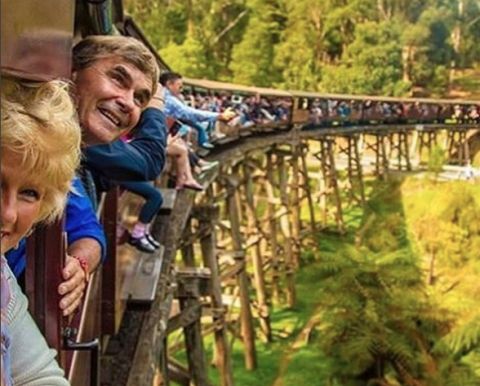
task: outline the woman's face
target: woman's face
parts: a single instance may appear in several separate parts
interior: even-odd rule
[[[22,160],[19,155],[8,150],[2,151],[0,168],[1,170],[1,253],[3,254],[16,246],[29,230],[37,219],[40,213],[41,205],[44,195],[44,190],[38,183],[34,181],[31,175],[27,175],[20,165]]]

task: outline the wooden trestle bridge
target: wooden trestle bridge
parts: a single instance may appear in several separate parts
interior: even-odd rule
[[[325,128],[307,131],[297,129],[249,136],[220,146],[208,158],[220,161],[220,167],[203,175],[203,181],[208,187],[204,194],[195,195],[186,191],[163,190],[166,202],[154,225],[153,232],[165,247],[154,255],[143,255],[133,261],[130,273],[120,289],[127,304],[118,333],[111,337],[102,359],[102,385],[167,385],[173,382],[183,385],[209,385],[203,341],[206,334],[214,334],[214,357],[212,361],[219,371],[222,386],[234,385],[230,350],[234,339],[243,341],[245,367],[253,371],[257,366],[256,351],[257,337],[265,341],[273,340],[269,314],[271,304],[296,305],[295,279],[302,246],[316,230],[333,225],[340,232],[344,231],[343,209],[350,205],[363,205],[365,200],[363,167],[366,159],[371,160],[374,174],[384,179],[390,170],[411,170],[418,162],[420,153],[431,152],[435,144],[443,146],[451,163],[465,165],[476,150],[471,144],[479,139],[479,125],[387,125],[378,126]],[[169,353],[180,346],[178,342],[169,342],[169,335],[182,328],[188,363],[182,364],[172,359]],[[124,206],[122,198],[118,204],[125,220],[136,211],[138,203],[131,197]],[[341,174],[336,164],[341,157],[345,166]],[[181,259],[175,259],[181,250]],[[111,259],[106,264],[116,264]]]

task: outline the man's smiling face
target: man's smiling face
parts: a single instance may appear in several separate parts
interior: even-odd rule
[[[131,129],[138,123],[141,112],[147,105],[151,97],[152,84],[150,79],[135,66],[119,57],[115,56],[96,60],[91,66],[73,72],[73,78],[75,85],[75,97],[79,119],[83,132],[83,138],[86,145],[91,145],[112,142]]]

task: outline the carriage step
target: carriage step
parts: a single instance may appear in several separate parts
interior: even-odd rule
[[[230,135],[226,135],[211,142],[215,145],[223,145],[236,141],[240,138],[240,135],[238,134],[228,134]]]
[[[140,253],[138,262],[130,271],[126,273],[122,291],[122,298],[127,301],[128,306],[147,308],[151,305],[155,298],[156,291],[160,276],[162,266],[164,247],[160,246],[161,247],[152,254]]]
[[[175,204],[176,197],[177,191],[176,189],[164,188],[158,190],[161,192],[163,198],[163,202],[161,207],[159,211],[160,214],[169,214],[172,210]]]

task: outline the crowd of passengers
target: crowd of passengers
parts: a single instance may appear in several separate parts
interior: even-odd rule
[[[79,310],[91,273],[101,265],[106,255],[105,233],[95,214],[102,193],[114,186],[144,197],[145,201],[129,239],[131,246],[152,254],[160,245],[150,233],[150,225],[162,204],[163,197],[154,184],[170,158],[175,177],[175,189],[204,190],[193,174],[213,168],[215,164],[204,161],[195,153],[196,145],[191,142],[194,131],[201,146],[210,147],[207,127],[215,127],[218,121],[228,122],[237,116],[231,108],[221,112],[205,111],[188,106],[181,96],[182,78],[179,74],[168,72],[161,74],[153,55],[142,43],[132,38],[117,36],[92,36],[84,39],[73,47],[71,84],[60,80],[40,83],[3,76],[1,92],[1,255],[1,385],[69,385],[64,373],[28,311],[27,299],[22,290],[26,266],[26,239],[37,224],[53,221],[63,215],[67,242],[65,261],[57,291],[60,297],[59,310],[64,316],[70,316]]]
[[[236,117],[227,124],[232,127],[245,128],[249,128],[254,126],[271,125],[288,122],[290,118],[292,103],[290,99],[286,98],[267,98],[259,94],[249,95],[238,95],[226,92],[209,95],[202,95],[201,93],[185,92],[183,98],[188,105],[201,110],[216,112],[220,112],[230,110],[234,112]]]
[[[307,107],[309,112],[309,124],[313,127],[319,125],[329,123],[333,120],[338,120],[338,122],[367,123],[372,121],[389,123],[387,122],[405,123],[409,120],[413,120],[419,122],[444,122],[445,120],[452,119],[459,123],[480,122],[480,106],[476,105],[441,105],[418,102],[377,101],[369,100],[364,101],[354,100],[328,99],[324,100],[316,98],[310,101],[306,100]]]

